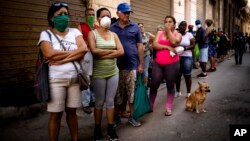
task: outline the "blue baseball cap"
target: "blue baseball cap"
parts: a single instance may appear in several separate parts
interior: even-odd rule
[[[195,23],[195,25],[201,24],[201,21],[200,20],[196,20]]]
[[[117,7],[117,11],[120,11],[124,13],[125,12],[133,12],[130,5],[129,4],[124,2],[125,3],[120,3]]]

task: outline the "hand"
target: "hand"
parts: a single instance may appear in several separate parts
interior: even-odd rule
[[[166,33],[167,33],[171,32],[171,28],[168,24],[166,27],[165,25],[165,29]]]
[[[139,73],[143,73],[143,69],[144,71],[143,66],[142,64],[139,64],[137,68],[137,69]]]

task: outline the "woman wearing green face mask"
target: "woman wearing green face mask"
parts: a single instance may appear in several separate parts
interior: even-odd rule
[[[71,135],[72,141],[77,141],[78,137],[78,125],[76,112],[76,108],[81,107],[81,98],[79,85],[77,79],[77,73],[75,68],[72,62],[74,62],[80,71],[79,63],[76,61],[81,61],[85,54],[88,50],[86,44],[83,39],[81,32],[77,29],[68,27],[69,20],[68,11],[68,4],[61,2],[57,2],[52,4],[49,10],[47,19],[51,29],[41,32],[40,37],[38,44],[46,60],[49,65],[49,72],[50,94],[51,100],[47,104],[47,110],[50,114],[48,125],[49,141],[57,141],[59,135],[61,119],[64,111],[66,112],[66,119]],[[59,40],[55,37],[57,36]]]

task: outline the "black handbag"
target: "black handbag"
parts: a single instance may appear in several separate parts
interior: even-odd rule
[[[49,102],[50,98],[50,93],[49,76],[49,67],[47,63],[45,63],[45,60],[42,53],[41,49],[39,49],[37,57],[36,67],[35,82],[34,87],[36,100],[40,102]],[[46,31],[48,34],[51,39],[51,35]]]
[[[74,66],[77,72],[77,76],[78,82],[80,86],[80,90],[87,90],[89,88],[90,84],[90,80],[88,76],[84,71],[81,63],[77,61],[79,63],[81,70],[82,71],[79,71],[75,63],[76,62],[72,62],[72,63]],[[56,38],[64,50],[66,50],[66,47],[62,43],[55,33],[53,32],[52,32],[53,34]]]

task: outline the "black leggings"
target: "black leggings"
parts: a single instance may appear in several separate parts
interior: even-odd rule
[[[155,62],[152,63],[152,78],[150,90],[150,100],[153,107],[154,104],[158,89],[163,78],[166,82],[167,92],[168,95],[171,95],[171,100],[173,95],[174,97],[175,91],[175,85],[177,77],[179,72],[180,66],[179,61],[172,64],[165,65],[161,65]]]

